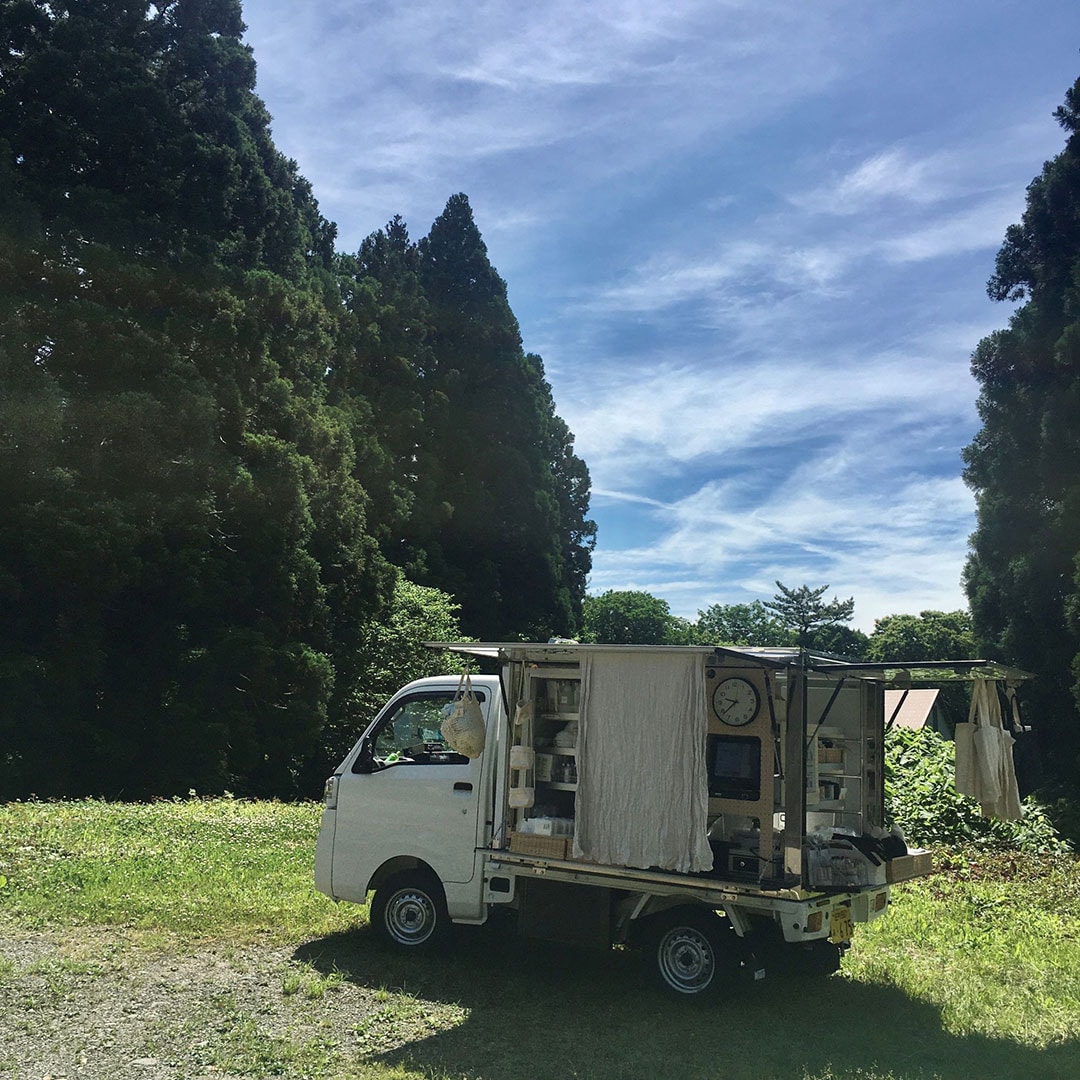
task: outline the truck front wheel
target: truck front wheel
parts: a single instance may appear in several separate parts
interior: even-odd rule
[[[687,996],[714,994],[724,985],[729,983],[738,971],[739,963],[733,940],[735,936],[727,920],[710,910],[684,906],[658,917],[649,939],[648,956],[652,975],[661,989],[667,992]]]
[[[416,949],[432,949],[443,940],[448,929],[449,921],[444,894],[440,885],[431,875],[415,871],[396,874],[377,889],[370,908],[370,922],[375,931],[387,942],[397,947]]]

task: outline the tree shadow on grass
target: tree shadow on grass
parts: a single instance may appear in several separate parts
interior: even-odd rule
[[[459,928],[445,951],[435,956],[403,954],[383,947],[367,927],[310,941],[298,949],[295,957],[327,973],[335,970],[357,985],[405,992],[417,998],[458,1004],[468,1012],[463,1023],[368,1060],[405,1067],[428,1077],[488,1080],[666,1077],[735,1080],[798,1080],[804,1076],[885,1080],[1075,1080],[1080,1074],[1080,1044],[1075,1040],[1041,1050],[982,1035],[955,1036],[943,1030],[940,1009],[890,986],[855,982],[839,976],[813,979],[771,978],[762,983],[733,986],[710,1002],[670,1000],[649,986],[638,955],[624,950],[590,951],[525,940],[493,927]]]

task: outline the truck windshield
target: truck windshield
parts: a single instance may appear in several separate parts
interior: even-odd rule
[[[398,703],[373,734],[373,751],[375,760],[384,765],[399,764],[467,764],[469,759],[451,750],[442,734],[441,727],[453,704],[456,692],[448,690],[416,694],[404,699]],[[482,704],[486,695],[475,690],[476,697]]]

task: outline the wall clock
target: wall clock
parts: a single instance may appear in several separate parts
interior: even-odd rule
[[[735,727],[745,726],[754,720],[760,709],[760,697],[757,687],[747,679],[740,677],[730,677],[717,684],[712,696],[712,707],[719,720],[724,724]]]

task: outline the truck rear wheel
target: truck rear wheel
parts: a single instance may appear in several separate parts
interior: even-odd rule
[[[442,942],[450,924],[442,887],[432,875],[418,871],[408,871],[393,876],[377,889],[370,908],[370,923],[383,940],[396,947],[415,949],[432,949]]]
[[[659,916],[649,937],[647,956],[652,976],[659,987],[666,992],[686,996],[712,995],[733,981],[740,967],[735,941],[735,935],[726,919],[705,908],[681,907]]]

